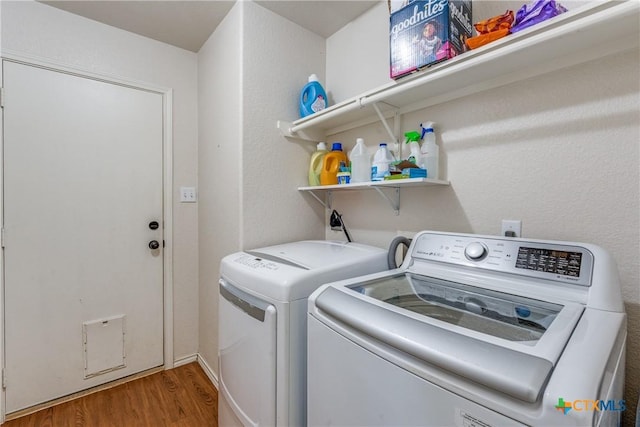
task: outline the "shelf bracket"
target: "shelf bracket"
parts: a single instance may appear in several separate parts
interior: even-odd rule
[[[325,199],[324,200],[320,197],[313,191],[309,191],[309,193],[314,198],[326,209],[331,210],[332,208],[332,191],[328,190],[329,191],[324,191],[325,195]]]
[[[280,131],[281,135],[287,138],[313,142],[318,142],[324,140],[324,135],[321,133],[308,130],[296,130],[291,122],[284,121],[278,120],[276,124],[278,130]]]
[[[389,126],[386,120],[377,103],[373,103],[372,105],[378,116],[385,129],[390,137],[392,143],[398,143],[397,139],[395,135]],[[395,121],[397,124],[397,119]],[[396,116],[397,118],[397,114],[396,112]]]
[[[377,191],[379,195],[386,199],[394,210],[395,215],[399,215],[400,203],[400,188],[396,187],[392,188],[392,198],[384,192],[381,187],[375,187],[374,185],[373,189]]]

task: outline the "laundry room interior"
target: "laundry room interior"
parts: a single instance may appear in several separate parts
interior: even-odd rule
[[[623,426],[635,426],[640,387],[640,32],[640,8],[634,0],[610,3],[597,0],[561,0],[568,13],[583,13],[573,22],[587,22],[594,27],[574,31],[572,40],[585,39],[589,42],[560,43],[562,36],[532,42],[530,60],[516,46],[509,55],[485,45],[488,61],[474,50],[395,80],[390,77],[389,1],[370,1],[360,14],[330,34],[321,35],[275,12],[280,2],[304,9],[304,2],[240,0],[226,3],[224,15],[201,46],[189,50],[72,13],[43,1],[0,1],[0,53],[4,61],[129,85],[157,88],[164,95],[163,210],[163,308],[164,312],[163,365],[166,369],[196,361],[220,391],[219,355],[222,260],[230,254],[287,243],[311,240],[348,241],[387,250],[397,236],[412,238],[422,231],[504,237],[503,220],[519,221],[517,240],[579,242],[604,248],[616,264],[626,321]],[[347,191],[309,187],[309,161],[319,142],[340,142],[349,153],[361,137],[372,157],[380,143],[387,143],[397,157],[408,157],[405,134],[431,121],[439,151],[439,177],[428,185],[369,186]],[[328,96],[327,122],[300,119],[299,93],[314,73]],[[422,84],[433,89],[407,89],[404,95],[423,98],[394,109],[393,101],[367,102],[397,85],[414,83],[431,72],[438,80]],[[496,16],[530,2],[473,0],[473,23]],[[604,36],[598,22],[616,8],[624,8],[632,23],[619,32],[629,36]],[[349,123],[328,117],[341,109],[355,116]],[[47,354],[40,354],[28,363],[47,365]],[[595,350],[603,337],[591,336],[585,338]],[[558,396],[552,399],[595,399],[599,396]],[[358,2],[326,1],[326,8]],[[336,210],[343,225],[336,228],[331,217]],[[193,200],[180,199],[184,189],[193,191]],[[3,368],[7,365],[4,340],[0,352]],[[7,319],[4,299],[2,305],[3,337]],[[80,342],[67,350],[72,355],[82,350]],[[8,412],[3,391],[2,422]],[[47,176],[27,176],[24,181],[43,180]],[[0,267],[4,278],[7,258]],[[552,29],[562,35],[561,25]]]

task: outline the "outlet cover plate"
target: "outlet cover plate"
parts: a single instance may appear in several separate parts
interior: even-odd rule
[[[502,220],[501,236],[513,237],[522,237],[522,224],[521,220]],[[515,235],[507,236],[507,235],[508,232],[513,232]]]
[[[185,203],[195,203],[197,200],[196,190],[195,187],[180,187],[180,202]]]

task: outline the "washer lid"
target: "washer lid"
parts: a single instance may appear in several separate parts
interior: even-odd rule
[[[408,273],[387,272],[372,276],[364,280],[353,279],[343,283],[330,285],[317,294],[314,301],[318,313],[337,320],[344,325],[424,361],[429,364],[528,402],[535,402],[541,394],[584,309],[582,305],[566,302],[560,304],[492,290],[440,278]]]
[[[530,345],[535,345],[540,340],[563,307],[562,305],[494,291],[436,278],[411,274],[350,286],[350,288],[385,303],[440,321],[509,341]]]
[[[553,364],[545,359],[509,349],[478,339],[455,333],[436,326],[368,302],[362,299],[351,297],[340,288],[328,286],[315,298],[315,305],[322,315],[334,319],[354,331],[433,366],[504,393],[517,399],[532,403],[537,401],[553,369]]]

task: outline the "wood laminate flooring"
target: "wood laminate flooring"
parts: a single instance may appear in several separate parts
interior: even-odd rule
[[[158,427],[164,426],[179,427],[218,427],[218,398],[217,391],[199,365],[194,362],[169,370],[163,371],[38,411],[3,423],[2,427]]]

